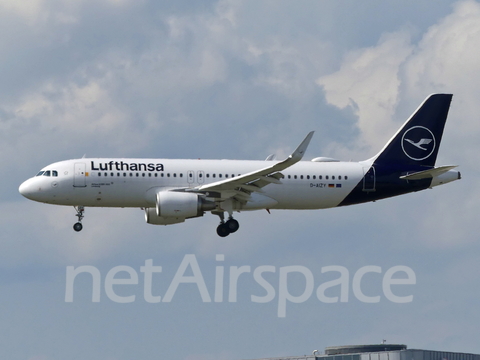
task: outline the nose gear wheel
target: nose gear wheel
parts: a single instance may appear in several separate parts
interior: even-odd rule
[[[84,217],[84,215],[83,215],[85,210],[84,206],[74,206],[74,207],[77,212],[75,216],[77,216],[78,220],[78,222],[73,225],[73,229],[77,232],[81,231],[83,228],[83,226],[81,222]]]

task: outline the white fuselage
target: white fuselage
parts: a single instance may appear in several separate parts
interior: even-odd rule
[[[83,159],[60,161],[47,166],[38,175],[27,180],[20,186],[20,192],[28,198],[46,203],[61,205],[76,205],[102,207],[155,207],[156,193],[160,190],[190,188],[231,178],[268,166],[269,161],[223,160],[180,160],[158,159]],[[262,188],[261,192],[252,194],[253,198],[247,205],[238,210],[254,210],[262,208],[277,209],[317,209],[335,207],[348,195],[363,178],[370,165],[350,162],[327,162],[301,161],[281,172],[284,176],[280,184],[270,184]]]

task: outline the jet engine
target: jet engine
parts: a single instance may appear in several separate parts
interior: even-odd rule
[[[215,202],[209,201],[206,200],[197,194],[192,193],[168,191],[162,191],[157,193],[156,198],[156,208],[149,208],[145,209],[146,222],[152,224],[165,225],[183,222],[188,218],[203,216],[204,212],[216,209]]]

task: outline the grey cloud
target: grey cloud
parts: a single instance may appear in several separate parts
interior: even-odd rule
[[[2,60],[0,64],[0,160],[3,176],[1,193],[2,328],[1,355],[9,359],[39,356],[54,359],[203,358],[251,358],[303,353],[322,346],[377,341],[386,333],[394,341],[407,342],[428,348],[477,351],[478,317],[474,310],[479,293],[472,273],[462,282],[454,282],[463,272],[475,272],[477,194],[475,158],[478,149],[475,123],[477,86],[461,65],[445,72],[446,82],[457,85],[440,160],[458,162],[465,178],[460,182],[409,196],[354,207],[317,211],[275,211],[237,214],[243,228],[228,240],[219,240],[213,231],[219,219],[209,214],[180,225],[158,227],[145,224],[141,209],[87,209],[83,233],[73,233],[74,209],[32,203],[18,195],[17,185],[44,165],[64,158],[88,156],[121,156],[231,158],[263,159],[271,152],[286,156],[309,130],[317,130],[306,157],[329,156],[358,160],[372,150],[359,142],[362,129],[355,107],[339,108],[327,102],[328,91],[315,84],[316,79],[339,72],[349,55],[357,58],[365,50],[376,51],[386,35],[409,34],[406,46],[415,48],[395,73],[401,81],[395,105],[384,119],[395,129],[429,92],[436,69],[416,75],[427,59],[454,60],[456,56],[441,58],[432,46],[466,24],[459,16],[459,7],[478,7],[476,2],[462,2],[452,9],[450,1],[439,1],[433,9],[430,1],[407,2],[306,1],[301,3],[272,1],[197,1],[105,1],[39,2],[39,12],[27,15],[0,8]],[[261,295],[262,288],[244,278],[238,303],[202,303],[194,286],[185,283],[171,304],[117,304],[104,298],[100,304],[89,303],[91,285],[87,279],[78,283],[77,302],[65,304],[65,266],[96,265],[104,276],[113,266],[128,265],[138,270],[147,258],[164,267],[155,289],[161,295],[185,254],[196,254],[211,294],[214,286],[215,254],[225,254],[225,267],[272,265],[278,267],[302,264],[313,271],[318,283],[325,280],[320,271],[322,266],[343,265],[352,273],[364,265],[381,265],[383,270],[399,264],[411,266],[418,278],[413,303],[405,307],[385,302],[374,308],[353,300],[344,304],[321,304],[315,297],[289,308],[287,319],[276,318],[276,301],[260,306],[249,301],[250,293]],[[372,294],[379,289],[375,274],[365,282]],[[140,286],[130,288],[141,300],[144,289]],[[461,31],[456,33],[467,45],[476,38],[463,37]],[[356,79],[345,76],[342,85]],[[472,92],[461,91],[466,83]]]

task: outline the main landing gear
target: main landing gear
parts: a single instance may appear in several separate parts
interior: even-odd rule
[[[73,225],[73,229],[77,232],[81,231],[83,228],[83,226],[81,222],[84,216],[83,214],[85,210],[84,206],[74,206],[74,207],[77,212],[76,216],[78,217],[78,222]]]
[[[232,233],[236,232],[239,228],[239,222],[236,220],[231,216],[229,218],[225,223],[224,218],[224,216],[223,211],[222,213],[218,213],[216,214],[220,217],[221,221],[217,228],[217,234],[221,237],[225,237]]]

